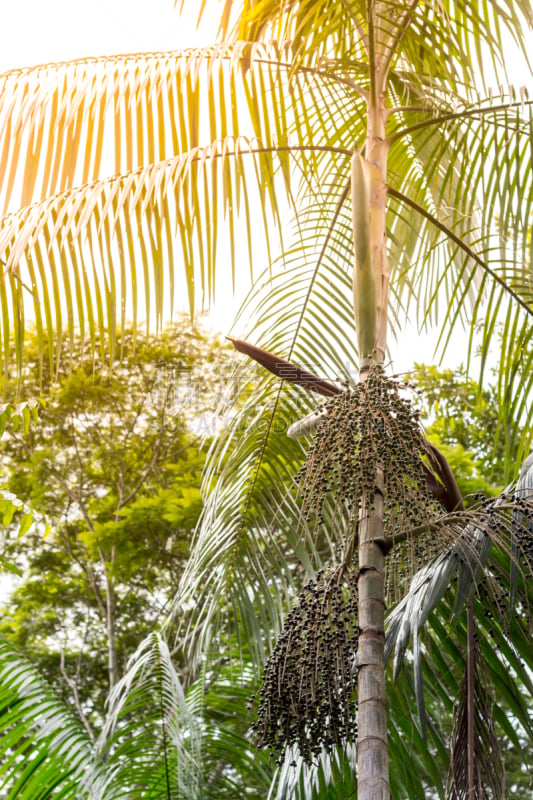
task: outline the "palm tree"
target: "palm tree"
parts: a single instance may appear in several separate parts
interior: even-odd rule
[[[238,269],[236,237],[245,236],[249,263],[268,262],[240,317],[244,337],[273,353],[350,383],[359,372],[351,403],[374,419],[377,395],[410,419],[412,499],[424,495],[419,512],[439,509],[428,492],[421,454],[428,451],[395,386],[383,378],[389,326],[399,335],[405,312],[415,306],[419,324],[439,323],[443,348],[457,324],[471,329],[466,350],[473,353],[479,330],[483,367],[498,335],[502,430],[508,447],[510,478],[530,444],[527,434],[519,439],[509,420],[530,421],[532,281],[529,268],[531,187],[531,107],[526,90],[485,90],[490,70],[504,77],[504,33],[527,60],[527,35],[533,16],[526,1],[482,4],[356,2],[226,2],[221,13],[221,44],[201,51],[99,59],[6,73],[1,100],[4,215],[1,226],[3,372],[9,367],[12,335],[19,365],[23,357],[24,318],[30,305],[43,347],[60,352],[65,318],[71,342],[77,321],[95,347],[102,347],[104,328],[114,331],[131,314],[136,325],[143,296],[145,317],[160,326],[176,295],[176,262],[182,261],[191,309],[199,283],[206,300],[214,294],[217,244],[226,229],[233,270]],[[386,554],[393,545],[414,547],[413,520],[382,503],[396,474],[383,448],[368,461],[354,515],[347,498],[322,498],[316,526],[311,508],[304,517],[293,481],[306,453],[302,443],[284,436],[289,424],[314,408],[309,398],[264,375],[214,449],[205,485],[213,489],[177,606],[194,593],[198,614],[195,632],[196,655],[213,645],[214,622],[229,610],[257,665],[264,663],[306,572],[328,603],[339,585],[345,586],[337,602],[358,598],[358,634],[359,798],[386,797],[389,791],[384,665],[384,619]],[[407,577],[464,538],[465,518],[459,515],[431,530],[448,531],[440,546],[408,564]],[[446,467],[429,460],[430,482],[440,485]],[[307,485],[324,458],[318,447],[309,463]],[[368,442],[359,432],[353,443],[360,455]],[[264,247],[259,246],[255,217],[261,217]],[[283,222],[290,211],[294,221],[289,232]],[[241,386],[246,370],[234,376]]]

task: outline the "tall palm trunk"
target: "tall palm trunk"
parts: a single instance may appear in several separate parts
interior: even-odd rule
[[[359,520],[359,566],[358,589],[359,602],[358,693],[358,800],[388,800],[390,795],[387,735],[387,713],[385,701],[384,634],[385,595],[384,588],[383,469],[377,466],[374,497],[362,508]],[[384,100],[385,75],[379,75],[379,68],[372,83],[368,104],[367,135],[363,159],[355,153],[352,168],[352,200],[355,254],[354,279],[354,307],[358,338],[361,381],[366,378],[371,358],[382,363],[386,348],[388,291],[389,274],[387,260],[385,230],[386,172],[387,147],[385,133],[386,114]]]
[[[358,688],[358,800],[387,800],[389,796],[389,776],[387,734],[387,714],[385,702],[384,643],[384,555],[379,543],[383,538],[383,472],[378,469],[376,477],[376,490],[372,509],[363,509],[359,525],[359,568],[358,589],[359,605]]]

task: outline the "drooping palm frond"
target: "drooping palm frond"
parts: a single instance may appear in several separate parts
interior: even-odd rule
[[[229,659],[224,657],[210,664],[209,670],[201,669],[198,679],[185,691],[166,643],[161,636],[152,633],[141,645],[130,661],[128,669],[110,697],[108,716],[97,747],[105,755],[106,771],[97,784],[89,771],[83,779],[97,800],[124,796],[127,788],[134,787],[131,797],[183,799],[229,797],[264,796],[271,779],[271,770],[268,757],[258,754],[246,734],[249,726],[247,706],[253,681],[253,670],[245,665],[236,675]]]
[[[108,712],[104,726],[96,747],[107,765],[104,773],[94,776],[88,770],[84,777],[84,784],[89,798],[120,798],[131,786],[132,797],[169,798],[203,798],[202,745],[201,718],[190,707],[166,645],[160,636],[153,634],[142,642],[130,663],[130,667],[110,695]]]
[[[306,392],[283,384],[239,356],[242,366],[236,369],[230,399],[245,388],[245,399],[213,448],[205,480],[206,490],[213,489],[207,500],[202,526],[183,583],[183,595],[176,603],[177,610],[187,596],[194,596],[196,611],[207,613],[202,626],[209,630],[209,618],[219,607],[218,599],[235,597],[236,607],[250,624],[249,632],[255,648],[262,648],[261,639],[264,634],[270,642],[280,629],[286,590],[276,590],[278,578],[292,583],[293,559],[308,571],[318,568],[326,552],[335,553],[336,541],[324,539],[316,546],[299,524],[300,505],[295,493],[295,478],[303,462],[304,450],[301,443],[289,439],[286,434],[291,424],[311,410],[312,402]],[[339,266],[337,258],[320,245],[320,240],[307,242],[299,236],[284,258],[285,271],[265,272],[263,286],[253,293],[242,312],[243,327],[248,313],[262,322],[255,326],[255,343],[315,371],[320,364],[320,373],[326,377],[350,381],[354,373],[353,322],[350,306],[351,287],[348,274]],[[336,204],[321,206],[306,224],[327,238],[330,215],[335,216]],[[336,250],[339,255],[347,254],[349,243],[336,235]],[[325,329],[331,331],[331,346],[325,351],[323,338]],[[264,610],[258,614],[253,609],[253,599],[265,604]],[[339,318],[342,322],[342,329],[336,328]]]
[[[181,292],[193,312],[197,300],[194,279],[198,277],[205,300],[213,292],[212,240],[204,238],[204,227],[216,228],[215,219],[231,206],[234,188],[243,178],[242,156],[253,152],[257,145],[243,139],[221,142],[206,150],[199,150],[120,176],[88,185],[42,202],[22,212],[4,217],[1,237],[6,268],[5,279],[0,284],[0,300],[7,314],[2,316],[3,374],[7,375],[13,330],[18,340],[24,333],[25,309],[30,296],[33,307],[37,332],[51,355],[64,327],[63,316],[66,312],[70,340],[78,323],[85,336],[85,320],[93,349],[107,327],[112,332],[111,341],[114,348],[117,323],[125,327],[129,314],[137,324],[139,300],[147,323],[154,315],[159,329],[164,316],[171,317]],[[261,194],[266,184],[262,173],[265,163],[260,154],[252,156],[250,165]],[[243,213],[250,220],[249,194],[244,194]],[[184,266],[186,281],[181,283],[176,264]]]
[[[476,518],[466,512],[463,536],[458,538],[455,545],[417,573],[407,594],[388,615],[385,654],[387,661],[394,651],[394,679],[398,676],[411,636],[413,643],[413,672],[419,719],[424,730],[425,709],[423,679],[424,664],[437,658],[439,645],[445,644],[445,652],[455,647],[445,632],[446,607],[450,609],[450,621],[455,621],[459,636],[462,628],[460,613],[467,603],[473,602],[478,625],[477,632],[480,649],[488,667],[487,672],[510,709],[531,736],[533,731],[526,705],[517,684],[517,680],[531,693],[533,688],[528,671],[533,664],[533,654],[526,644],[531,626],[531,535],[530,530],[533,508],[522,496],[530,480],[529,458],[522,467],[520,479],[516,487],[509,487],[500,498],[485,502],[487,511]],[[498,722],[509,735],[509,727],[499,708],[497,712]],[[433,646],[428,642],[436,635],[442,644]],[[440,669],[441,683],[451,671]],[[455,653],[449,663],[458,662]],[[448,605],[451,593],[454,597],[452,604]],[[521,544],[520,550],[515,546],[518,540]],[[516,613],[512,606],[519,603]],[[422,644],[425,631],[426,645]]]
[[[170,316],[175,302],[193,308],[198,299],[207,305],[214,297],[216,254],[221,242],[229,251],[234,283],[237,259],[241,270],[247,253],[250,270],[257,275],[255,248],[264,248],[270,261],[278,246],[282,218],[294,200],[290,186],[296,152],[300,174],[315,170],[327,153],[340,147],[355,113],[361,119],[362,108],[345,109],[350,88],[336,83],[320,70],[292,70],[291,48],[240,43],[198,51],[103,58],[15,71],[6,74],[0,112],[5,120],[2,151],[4,215],[0,221],[0,256],[4,267],[1,288],[3,361],[6,370],[11,335],[15,337],[17,357],[21,357],[25,319],[30,309],[39,334],[53,352],[55,329],[62,331],[67,322],[71,337],[74,325],[88,326],[92,344],[105,323],[112,329],[130,317],[137,321],[139,299],[146,321]],[[248,240],[247,249],[237,248],[237,230],[243,229]],[[256,220],[263,220],[264,240],[259,241]],[[240,160],[242,154],[256,150],[258,158]],[[20,191],[20,210],[13,198]],[[254,200],[254,183],[259,192]]]
[[[130,172],[187,153],[216,141],[241,135],[255,135],[267,147],[287,145],[298,114],[308,102],[308,83],[316,85],[315,105],[321,107],[321,114],[311,110],[297,122],[304,142],[332,139],[337,114],[341,111],[348,92],[322,73],[298,68],[294,75],[290,44],[240,42],[193,50],[108,56],[13,70],[2,75],[2,99],[0,103],[2,168],[0,178],[2,214],[103,178]]]
[[[47,798],[58,797],[74,798],[83,796],[79,791],[85,771],[90,768],[96,779],[103,772],[104,764],[100,757],[95,753],[91,739],[80,723],[26,659],[20,657],[7,640],[1,638],[0,643],[0,722],[2,733],[0,740],[0,790],[4,798],[26,800],[33,800],[37,797]]]
[[[453,610],[453,589],[448,588],[448,592],[436,607],[423,619],[426,608],[424,601],[419,603],[415,593],[407,596],[402,615],[391,614],[391,622],[400,622],[400,632],[396,644],[397,650],[405,644],[403,636],[411,625],[415,629],[422,617],[424,629],[419,628],[413,637],[412,651],[403,669],[395,679],[400,682],[397,698],[411,697],[411,703],[406,705],[406,737],[422,735],[424,743],[417,741],[413,748],[417,754],[434,741],[435,728],[453,717],[461,689],[461,682],[466,665],[467,637],[466,626],[462,618],[450,629]],[[530,710],[530,699],[533,695],[529,671],[532,663],[528,626],[523,619],[508,626],[499,618],[498,613],[488,611],[486,598],[474,602],[478,625],[477,633],[484,664],[483,679],[498,700],[492,707],[492,714],[498,737],[507,751],[514,751],[518,759],[524,761],[523,744],[532,741],[533,728]],[[435,757],[441,770],[434,786],[440,785],[443,793],[447,767],[449,760],[449,737],[452,729],[445,726],[443,740]],[[389,645],[395,634],[391,626],[388,631]],[[441,574],[440,579],[449,584],[449,580]],[[431,602],[431,586],[426,598]],[[391,714],[395,713],[394,704],[390,704]],[[432,588],[437,591],[438,577]],[[426,721],[421,724],[421,713]]]

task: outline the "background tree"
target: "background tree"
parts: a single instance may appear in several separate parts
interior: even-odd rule
[[[144,796],[160,797],[167,787],[177,797],[265,797],[271,776],[267,758],[259,757],[244,736],[248,726],[246,706],[251,689],[252,672],[243,672],[238,682],[231,679],[233,667],[223,656],[193,682],[181,646],[171,654],[156,632],[187,557],[193,528],[201,508],[201,470],[205,454],[201,447],[215,422],[214,408],[226,391],[227,350],[217,338],[183,320],[157,337],[138,341],[134,350],[130,331],[116,337],[123,354],[120,370],[90,357],[79,338],[52,387],[46,374],[48,397],[35,428],[25,424],[27,404],[7,407],[1,478],[45,510],[54,527],[43,540],[44,522],[19,539],[20,527],[7,526],[4,552],[23,577],[5,605],[0,638],[2,685],[0,715],[2,730],[1,792],[26,797],[63,791],[76,798],[88,790],[101,797],[124,797],[136,778]],[[24,370],[25,388],[40,391],[39,345],[29,342]],[[19,721],[20,704],[26,702],[25,733],[16,746],[10,733]],[[174,716],[173,733],[160,741],[161,714]],[[119,681],[135,651],[136,680]],[[111,675],[110,638],[115,637],[117,675]],[[131,758],[123,762],[125,742],[134,741]],[[25,777],[22,781],[16,758],[24,752]],[[177,759],[170,770],[166,759]],[[109,609],[109,589],[115,601]],[[120,491],[130,484],[135,491]]]
[[[189,551],[191,535],[202,508],[201,475],[205,454],[201,442],[214,418],[212,410],[223,390],[227,351],[218,340],[183,321],[155,339],[143,340],[133,349],[130,331],[117,337],[123,356],[119,369],[87,357],[83,343],[76,339],[71,364],[63,369],[50,389],[37,426],[12,431],[5,444],[0,478],[7,488],[41,511],[54,527],[44,540],[41,524],[25,536],[8,538],[4,558],[21,565],[25,577],[10,598],[2,620],[2,632],[38,666],[65,699],[74,704],[92,736],[103,724],[105,699],[124,672],[129,657],[157,623],[176,588]],[[39,348],[36,342],[28,350],[24,371],[27,387],[39,387]]]
[[[454,370],[419,364],[410,376],[417,391],[422,409],[422,415],[428,436],[445,454],[456,477],[463,497],[480,492],[488,496],[499,494],[510,475],[514,474],[516,466],[508,457],[506,450],[507,439],[502,428],[501,416],[498,404],[497,387],[496,383],[485,383],[483,387],[467,374],[463,366]],[[522,436],[520,422],[514,422],[518,435]]]

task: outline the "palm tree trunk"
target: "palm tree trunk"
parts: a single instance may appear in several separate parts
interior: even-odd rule
[[[387,733],[387,712],[385,700],[384,637],[385,592],[384,575],[383,469],[377,466],[374,497],[368,499],[368,507],[362,509],[359,519],[359,566],[358,589],[359,604],[358,691],[358,800],[388,800],[390,796]],[[366,183],[363,191],[352,178],[352,201],[354,212],[354,240],[356,256],[354,274],[354,307],[359,345],[360,379],[366,379],[371,358],[382,363],[386,350],[389,272],[387,259],[385,218],[387,155],[385,93],[386,75],[376,63],[371,78],[371,89],[368,102],[367,132],[363,170]],[[372,277],[374,304],[374,314],[361,313],[362,279],[370,273]],[[359,226],[357,217],[365,219],[360,205],[363,197],[367,198],[368,207],[366,223]],[[364,330],[365,319],[372,320],[373,330]],[[368,247],[365,263],[361,264],[361,253]],[[367,240],[361,248],[361,239],[367,236]]]
[[[384,555],[379,543],[383,540],[383,472],[378,468],[376,478],[376,490],[372,508],[362,510],[359,526],[359,566],[358,589],[359,602],[358,691],[358,800],[387,800],[389,796],[389,779],[387,733],[387,714],[385,698],[384,643]]]

